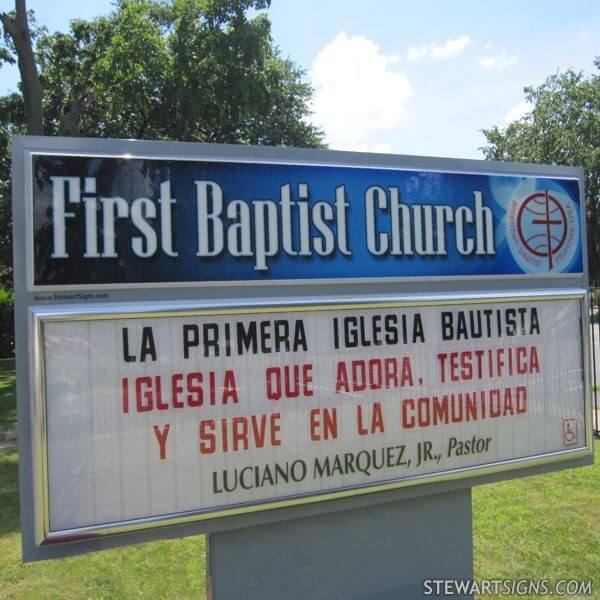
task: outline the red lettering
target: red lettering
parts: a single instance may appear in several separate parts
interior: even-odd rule
[[[159,445],[160,457],[161,461],[166,459],[166,444],[168,433],[169,433],[170,425],[166,424],[161,431],[160,427],[156,425],[153,426],[154,432]]]
[[[244,451],[254,448],[262,448],[266,445],[267,437],[271,446],[281,446],[280,433],[281,429],[279,413],[255,415],[227,418],[223,418],[217,423],[213,420],[202,420],[199,426],[200,454],[213,454],[219,450],[224,453]]]
[[[382,369],[380,360],[373,359],[368,362],[369,374],[370,388],[375,390],[377,389],[381,389],[383,384],[382,379]]]
[[[279,423],[280,417],[280,413],[273,413],[270,418],[271,426],[271,446],[281,446],[281,441],[278,435],[281,431],[281,427]]]
[[[337,368],[336,387],[336,393],[339,393],[341,391],[349,393],[350,389],[346,365],[344,362],[338,362]]]
[[[174,408],[180,408],[184,407],[184,403],[179,400],[179,394],[182,394],[183,388],[180,384],[183,379],[183,373],[178,373],[173,375],[171,383],[172,383],[172,402]]]
[[[458,353],[454,352],[450,354],[451,381],[459,381],[459,378],[457,374],[458,368]]]
[[[473,372],[472,365],[472,356],[471,352],[463,352],[461,358],[461,374],[462,380],[468,381],[472,379]]]
[[[415,418],[412,414],[409,418],[408,410],[414,411],[414,399],[410,398],[406,399],[402,402],[402,416],[403,428],[410,429],[415,427]]]
[[[232,421],[232,427],[233,431],[232,438],[232,446],[234,452],[239,450],[241,444],[243,450],[247,450],[249,446],[248,439],[248,423],[245,417],[234,417]]]
[[[227,370],[225,373],[224,387],[222,401],[223,404],[227,404],[230,399],[237,404],[238,402],[237,387],[233,370]]]
[[[447,395],[443,395],[441,400],[434,396],[433,419],[434,424],[443,423],[448,424],[448,399]]]
[[[158,410],[169,410],[169,403],[162,403],[162,395],[161,376],[155,376],[156,402],[156,406]]]
[[[312,441],[318,441],[330,439],[337,439],[338,433],[338,425],[337,408],[333,408],[329,409],[325,408],[315,408],[310,411],[310,433]]]
[[[320,427],[320,422],[319,418],[320,413],[320,409],[317,408],[310,411],[310,436],[312,441],[320,441],[321,437],[317,432],[319,431]]]
[[[313,379],[312,374],[313,364],[305,364],[302,369],[303,381],[303,392],[304,396],[310,397],[314,395],[314,392],[312,388]]]
[[[280,370],[276,367],[269,367],[266,371],[266,383],[267,399],[277,401],[282,398]]]
[[[122,382],[122,402],[123,412],[128,414],[129,410],[129,392],[128,379],[123,377]]]
[[[367,428],[363,425],[362,408],[362,407],[359,403],[357,406],[357,414],[358,434],[361,435],[366,435],[368,432]]]
[[[420,397],[417,402],[417,407],[418,423],[420,427],[425,427],[429,426],[430,422],[429,407],[429,397]]]
[[[313,391],[311,387],[313,380],[311,374],[312,368],[312,364],[306,364],[302,365],[287,365],[282,368],[278,367],[269,367],[266,371],[266,385],[267,399],[277,401],[283,397],[288,398],[297,398],[301,395],[308,397],[313,396]]]
[[[530,363],[529,367],[530,369],[530,373],[540,373],[540,367],[538,355],[536,346],[532,346],[530,356]]]
[[[138,412],[147,412],[153,410],[153,402],[151,389],[152,385],[152,381],[151,377],[141,377],[136,379],[136,404]]]
[[[398,372],[397,363],[396,359],[392,358],[384,358],[385,382],[386,388],[394,388],[398,387]]]
[[[211,406],[214,406],[216,403],[215,398],[215,394],[216,390],[215,389],[216,385],[215,378],[215,374],[212,370],[210,373],[209,371],[209,401]]]
[[[212,454],[216,451],[215,420],[204,420],[200,422],[199,429],[199,436],[201,441],[199,446],[201,454]]]
[[[505,389],[504,398],[504,415],[509,414],[513,415],[514,413],[513,405],[512,400],[512,395],[510,387]]]
[[[382,409],[380,402],[376,402],[373,406],[372,433],[379,432],[384,433],[384,425]]]
[[[411,388],[414,384],[411,365],[409,357],[403,357],[402,362],[402,371],[400,383],[400,387],[411,386]]]
[[[171,374],[166,382],[164,376],[158,375],[153,377],[147,376],[138,377],[131,381],[127,378],[122,378],[122,411],[127,414],[132,408],[129,399],[131,394],[135,393],[135,411],[140,412],[149,412],[153,410],[165,411],[171,409],[179,409],[187,407],[199,407],[203,405],[206,393],[211,405],[239,403],[238,390],[234,370],[229,369],[224,372],[221,380],[219,372],[213,371],[207,372],[208,382],[204,382],[206,377],[202,372],[178,373]]]
[[[381,404],[379,402],[375,402],[372,407],[371,422],[367,428],[363,421],[363,408],[361,405],[357,405],[357,411],[358,431],[359,435],[369,435],[380,432],[384,432],[384,424]]]
[[[447,354],[446,353],[442,353],[437,355],[438,362],[440,363],[440,379],[442,383],[446,383],[446,374],[445,363],[447,358]]]
[[[253,415],[251,421],[252,429],[256,448],[263,448],[265,442],[267,425],[266,422],[265,415],[261,415],[260,424]]]
[[[516,410],[517,414],[524,414],[527,409],[527,388],[524,386],[517,386],[516,390],[517,400],[517,408]]]
[[[189,392],[186,399],[189,407],[197,407],[203,405],[203,392],[201,384],[203,380],[203,376],[201,372],[192,372],[187,375],[186,381],[186,385]]]
[[[501,413],[500,402],[500,389],[491,389],[489,395],[490,413],[490,417],[494,418],[499,417]]]
[[[352,361],[352,369],[353,391],[358,392],[366,390],[366,377],[365,373],[366,371],[365,362],[362,360],[358,360],[356,361]]]

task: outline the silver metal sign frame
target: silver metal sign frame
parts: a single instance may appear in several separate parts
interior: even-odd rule
[[[36,156],[54,156],[98,158],[121,158],[155,160],[222,162],[280,165],[327,166],[403,171],[410,170],[424,170],[430,172],[503,176],[513,176],[521,173],[497,171],[493,168],[483,170],[451,168],[444,168],[438,165],[427,166],[387,164],[381,160],[385,155],[361,154],[345,152],[301,151],[307,158],[294,160],[292,149],[278,150],[275,156],[262,152],[271,148],[243,148],[252,152],[249,156],[233,153],[229,156],[220,156],[219,148],[239,148],[241,147],[204,144],[192,144],[198,148],[192,157],[174,152],[162,153],[158,156],[150,153],[120,153],[85,151],[77,152],[33,150],[26,152],[26,248],[27,289],[31,291],[76,291],[97,289],[98,285],[90,284],[64,285],[36,285],[34,281],[33,172],[33,161]],[[302,286],[308,284],[349,284],[400,283],[433,281],[441,283],[460,280],[467,281],[474,277],[462,275],[442,276],[419,276],[406,277],[373,277],[301,279],[285,279],[257,281],[217,281],[133,283],[119,283],[103,284],[101,289],[114,290],[124,289],[177,288],[264,286]],[[533,280],[569,279],[574,282],[581,279],[583,273],[550,273],[541,275],[532,274],[510,275],[476,275],[480,281],[509,281],[518,278]],[[582,174],[579,169],[570,168],[560,173],[561,179],[581,181]],[[552,167],[548,173],[543,170],[534,174],[536,178],[553,178],[559,175]],[[344,155],[346,160],[331,163],[327,158],[331,155]],[[353,161],[354,156],[367,156],[369,160]],[[480,163],[484,161],[455,161],[459,163]],[[503,164],[485,161],[485,165]]]
[[[208,285],[144,284],[139,285],[34,287],[31,277],[32,156],[39,154],[185,160],[204,160],[274,164],[327,165],[505,175],[571,178],[579,181],[580,197],[584,200],[583,171],[579,168],[469,160],[189,143],[34,137],[13,138],[13,206],[17,388],[19,427],[19,471],[24,561],[39,560],[153,540],[229,530],[350,509],[374,506],[387,502],[450,491],[509,478],[592,464],[589,340],[587,249],[585,227],[581,231],[585,267],[582,274],[551,274],[535,276],[452,278],[400,278],[392,280],[325,280],[264,283],[244,282]],[[470,468],[326,494],[289,498],[265,503],[143,519],[60,532],[50,532],[48,521],[47,473],[45,467],[45,430],[42,338],[44,323],[53,320],[89,319],[174,314],[183,311],[194,313],[269,310],[312,310],[316,307],[439,304],[575,297],[581,303],[586,409],[585,448]],[[585,223],[585,201],[581,201],[581,223]]]
[[[583,383],[585,398],[585,446],[462,468],[368,484],[362,484],[321,492],[308,493],[268,500],[253,501],[241,504],[161,515],[59,531],[51,531],[49,520],[48,448],[46,434],[46,395],[44,367],[44,327],[46,323],[117,319],[158,318],[182,316],[232,315],[314,311],[338,309],[350,310],[379,308],[383,309],[482,304],[502,301],[507,303],[530,301],[578,300],[582,316],[586,311],[585,290],[569,294],[541,293],[525,296],[504,296],[492,295],[455,297],[451,299],[431,298],[404,300],[400,299],[374,303],[360,299],[335,302],[317,298],[313,303],[271,303],[259,306],[247,305],[221,307],[212,305],[177,307],[163,305],[141,311],[135,309],[125,310],[108,306],[99,306],[87,311],[72,311],[68,309],[40,311],[32,311],[34,338],[34,359],[37,366],[34,395],[34,412],[38,415],[34,435],[36,484],[40,501],[36,507],[36,540],[38,544],[50,544],[72,539],[101,536],[134,531],[150,527],[182,524],[272,509],[282,508],[396,489],[414,485],[455,480],[516,470],[528,465],[539,466],[592,455],[592,441],[589,350],[589,335],[582,335]]]

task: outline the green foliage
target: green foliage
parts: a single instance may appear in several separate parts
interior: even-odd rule
[[[10,140],[12,135],[25,133],[25,124],[24,105],[21,95],[16,93],[0,97],[0,286],[12,287],[12,222],[11,191],[11,163]]]
[[[15,365],[13,359],[2,359],[0,362],[0,440],[3,425],[9,425],[17,422],[17,414],[15,388]]]
[[[49,135],[63,133],[99,137],[148,137],[165,138],[157,132],[162,126],[166,132],[169,118],[161,109],[163,98],[177,92],[166,83],[172,71],[165,32],[155,18],[149,2],[122,2],[112,14],[89,21],[73,20],[69,33],[58,33],[41,37],[37,44],[37,58],[44,95],[44,109],[47,115],[46,131]]]
[[[175,0],[171,2],[120,0],[111,14],[90,21],[73,20],[69,32],[37,36],[37,55],[43,89],[47,132],[106,137],[191,140],[227,143],[242,143],[313,147],[322,145],[322,134],[306,121],[312,90],[294,63],[281,57],[273,44],[268,17],[260,11],[250,19],[246,13],[266,8],[266,0]]]
[[[0,286],[0,359],[5,358],[10,358],[14,356],[14,317],[13,313],[14,309],[14,301],[12,293],[8,290]]]
[[[540,87],[525,87],[526,100],[533,106],[531,113],[501,129],[494,127],[483,131],[489,144],[482,149],[487,159],[522,162],[545,163],[578,166],[583,166],[586,174],[586,192],[588,203],[588,231],[590,272],[594,280],[600,280],[600,75],[596,74],[586,77],[583,73],[571,70],[548,77]],[[600,60],[596,58],[595,65],[600,68]]]
[[[261,10],[268,7],[269,0],[118,0],[111,14],[90,20],[74,19],[69,31],[50,34],[33,23],[32,30],[43,95],[46,134],[53,135],[198,141],[286,146],[322,147],[322,133],[307,122],[312,89],[303,79],[304,74],[292,61],[281,57],[271,38],[269,19]],[[24,104],[20,93],[0,97],[0,284],[11,285],[10,136],[25,132]],[[0,64],[15,54],[9,40],[6,35],[0,43]]]

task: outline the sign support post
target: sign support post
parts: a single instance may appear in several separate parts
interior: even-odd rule
[[[436,590],[436,579],[469,580],[473,578],[471,490],[467,488],[440,494],[436,494],[378,505],[375,510],[367,507],[213,534],[208,537],[207,569],[212,600],[235,600],[242,598],[249,600],[329,600],[333,598],[420,598],[427,592]]]

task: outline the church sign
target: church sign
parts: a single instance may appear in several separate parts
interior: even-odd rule
[[[16,138],[14,154],[18,366],[23,485],[24,557],[31,560],[157,537],[215,530],[233,518],[258,519],[272,508],[305,507],[318,511],[323,502],[415,488],[432,489],[446,481],[468,486],[483,481],[590,462],[591,447],[584,204],[580,170],[466,161],[151,142]]]

